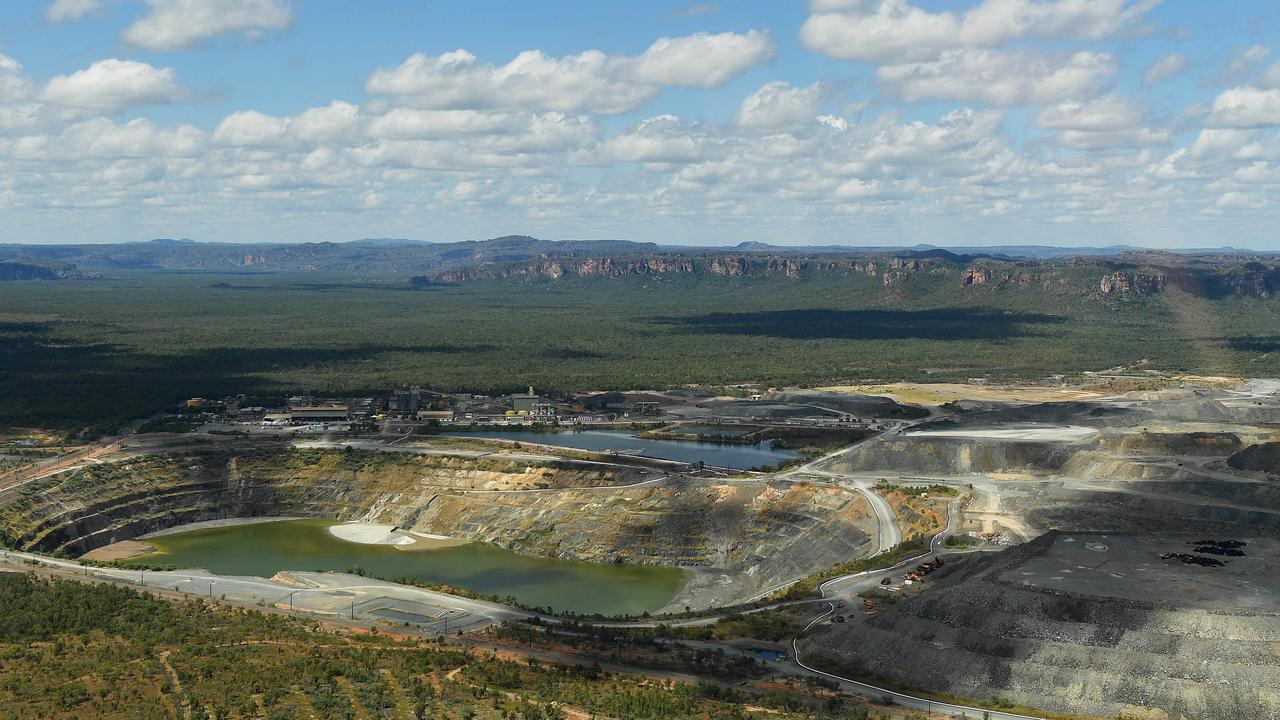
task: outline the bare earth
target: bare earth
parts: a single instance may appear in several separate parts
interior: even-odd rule
[[[135,540],[124,540],[91,551],[82,555],[80,559],[102,562],[111,562],[125,560],[155,552],[156,548],[149,544]]]
[[[898,402],[937,405],[956,400],[985,400],[1011,402],[1047,402],[1094,399],[1102,397],[1103,393],[1075,387],[1007,386],[992,386],[956,383],[892,383],[876,385],[854,385],[817,388],[822,391],[888,396]]]

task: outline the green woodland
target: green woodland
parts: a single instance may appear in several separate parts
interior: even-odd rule
[[[335,634],[308,620],[204,604],[198,600],[163,600],[125,588],[11,574],[0,577],[0,719],[95,718],[142,720],[175,718],[307,718],[346,719],[550,720],[588,713],[596,717],[658,720],[667,718],[796,720],[820,716],[863,720],[880,714],[837,702],[810,707],[788,695],[755,696],[710,685],[661,684],[638,676],[611,674],[592,666],[570,666],[497,658],[491,653],[426,640],[400,639],[384,634]],[[747,703],[769,709],[747,711]]]
[[[1098,297],[1095,278],[1073,278],[1067,265],[1054,286],[961,287],[955,274],[920,274],[892,287],[861,273],[728,278],[695,276],[483,281],[412,288],[405,278],[286,274],[127,273],[99,280],[0,282],[0,425],[101,433],[187,397],[312,391],[337,394],[382,391],[396,383],[413,382],[454,390],[503,391],[534,385],[542,390],[626,389],[755,382],[781,386],[863,381],[1039,378],[1149,361],[1148,368],[1223,374],[1280,374],[1277,299],[1193,296],[1174,289],[1144,298]]]

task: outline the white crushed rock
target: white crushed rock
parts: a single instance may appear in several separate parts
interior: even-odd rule
[[[362,544],[404,546],[413,544],[417,542],[415,538],[392,525],[364,523],[347,523],[328,527],[329,533],[342,540]]]

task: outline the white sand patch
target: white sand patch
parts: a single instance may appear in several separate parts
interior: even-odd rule
[[[328,527],[328,532],[339,539],[350,542],[362,544],[402,546],[411,545],[417,542],[415,538],[391,525],[363,523],[347,523]]]
[[[415,537],[432,540],[456,540],[453,537],[445,535],[426,533],[411,530],[407,532]]]
[[[902,437],[943,437],[1033,442],[1046,442],[1079,441],[1095,435],[1099,431],[1088,427],[1064,425],[1060,426],[975,428],[944,430],[928,430],[904,434]]]

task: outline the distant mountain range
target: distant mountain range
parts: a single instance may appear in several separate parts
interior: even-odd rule
[[[213,272],[325,272],[402,278],[416,286],[484,280],[558,280],[577,277],[670,276],[719,276],[729,278],[777,275],[797,279],[830,272],[873,279],[889,289],[915,276],[954,281],[958,286],[1046,286],[1052,282],[1099,294],[1154,294],[1171,285],[1205,296],[1238,295],[1268,296],[1280,293],[1280,272],[1276,254],[1230,248],[1166,251],[1130,246],[1071,248],[1035,245],[942,247],[923,245],[905,247],[785,246],[748,242],[729,247],[670,246],[621,240],[551,241],[525,236],[508,236],[488,240],[440,243],[388,238],[362,239],[349,242],[232,244],[163,239],[135,243],[63,245],[0,245],[0,279],[82,279],[126,271]]]

